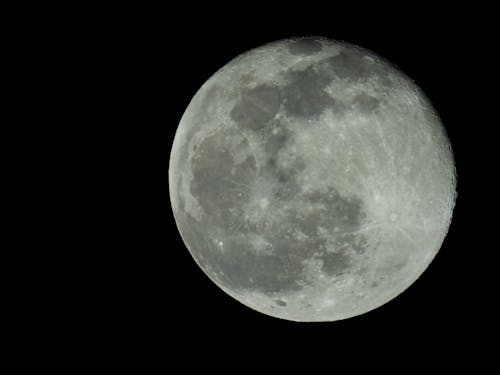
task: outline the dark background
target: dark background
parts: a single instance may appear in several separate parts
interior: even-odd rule
[[[103,173],[107,179],[119,181],[105,194],[114,204],[109,206],[110,216],[98,214],[106,240],[98,242],[103,254],[96,267],[107,281],[97,287],[99,296],[88,296],[97,303],[89,308],[89,320],[84,321],[101,345],[143,352],[153,361],[166,355],[171,360],[191,352],[187,365],[206,354],[216,363],[235,353],[246,359],[239,366],[271,357],[287,362],[316,360],[349,362],[354,369],[365,353],[378,353],[378,364],[383,367],[392,357],[402,355],[412,364],[429,363],[449,352],[451,362],[474,361],[490,352],[486,341],[492,330],[484,323],[491,313],[492,293],[484,286],[493,285],[487,267],[494,248],[489,243],[488,220],[481,211],[490,204],[485,197],[495,188],[481,176],[492,174],[488,161],[494,158],[486,145],[493,134],[492,121],[485,112],[492,98],[488,90],[493,63],[492,26],[485,9],[422,7],[420,15],[415,9],[388,8],[373,14],[369,9],[345,10],[325,6],[270,10],[245,4],[222,7],[189,4],[186,8],[164,7],[154,9],[123,7],[99,14],[82,25],[84,31],[92,30],[89,42],[83,33],[80,38],[96,55],[82,57],[102,79],[96,90],[99,105],[106,109],[106,115],[97,121],[106,129],[104,145],[113,145]],[[244,306],[227,295],[208,279],[189,254],[177,230],[171,210],[168,189],[168,161],[173,138],[182,114],[199,87],[218,69],[242,52],[274,40],[302,35],[317,35],[346,41],[370,49],[397,65],[422,88],[436,108],[446,128],[454,151],[458,178],[458,196],[451,226],[440,252],[419,279],[400,296],[372,312],[346,320],[328,323],[296,323],[269,317]]]

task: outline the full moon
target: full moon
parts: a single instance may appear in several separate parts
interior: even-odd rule
[[[308,322],[341,320],[366,313],[386,303],[404,291],[423,273],[439,250],[448,231],[456,196],[456,174],[450,142],[435,109],[418,86],[394,65],[367,49],[320,37],[304,37],[277,41],[251,50],[235,58],[209,78],[196,93],[182,117],[173,142],[169,166],[169,185],[172,209],[178,229],[187,248],[198,265],[212,281],[230,296],[256,311],[282,319]]]

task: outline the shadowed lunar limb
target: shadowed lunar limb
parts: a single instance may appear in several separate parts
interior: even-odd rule
[[[173,144],[169,168],[169,186],[175,220],[184,242],[198,265],[221,289],[244,304],[265,314],[295,321],[333,321],[365,313],[391,300],[413,283],[426,268],[439,249],[449,227],[455,196],[454,163],[446,133],[422,92],[394,66],[368,50],[318,37],[306,37],[277,42],[252,50],[229,63],[202,86],[184,113]]]

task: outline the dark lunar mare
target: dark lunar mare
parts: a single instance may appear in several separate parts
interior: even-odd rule
[[[333,73],[335,78],[346,79],[355,82],[362,81],[371,78],[379,79],[379,83],[386,87],[392,86],[392,82],[388,79],[390,73],[395,73],[395,69],[390,67],[386,60],[370,51],[361,48],[345,47],[336,55],[322,60],[319,64],[323,70]]]
[[[257,130],[265,127],[270,120],[273,119],[276,114],[279,110],[281,100],[280,95],[280,90],[276,87],[264,84],[251,89],[242,89],[239,100],[230,113],[231,118],[242,128],[249,128],[253,130]]]
[[[258,171],[254,158],[250,156],[242,163],[236,165],[226,146],[222,133],[207,138],[201,143],[193,160],[192,171],[194,177],[190,187],[191,194],[197,199],[204,212],[200,221],[196,220],[184,211],[176,216],[181,233],[192,253],[209,275],[228,288],[235,291],[256,290],[265,293],[299,291],[308,282],[305,278],[305,260],[312,258],[321,259],[323,271],[330,275],[339,275],[348,270],[352,262],[353,252],[364,252],[363,242],[356,242],[351,232],[359,229],[363,215],[362,200],[342,197],[333,187],[327,192],[303,194],[297,180],[298,173],[306,166],[298,154],[295,164],[286,169],[274,161],[290,140],[291,134],[283,126],[278,133],[267,138],[268,163]],[[262,181],[271,181],[274,187],[268,210],[261,223],[250,223],[245,220],[245,205],[251,201],[251,189]],[[254,248],[250,240],[253,235],[260,236],[272,246],[272,252],[260,251]],[[334,235],[335,243],[328,245],[325,237],[318,235],[318,226],[325,228],[328,233]],[[311,212],[301,212],[297,203],[318,206]],[[283,220],[273,220],[272,214],[281,209]],[[298,241],[294,236],[301,232],[305,237]],[[223,249],[217,245],[218,240],[223,242]]]
[[[275,118],[280,109],[290,116],[299,119],[310,119],[318,116],[327,108],[342,112],[343,106],[324,91],[333,79],[338,78],[356,81],[373,77],[386,78],[387,72],[383,65],[372,59],[365,59],[367,51],[345,48],[337,55],[324,59],[302,70],[290,70],[282,74],[286,83],[281,87],[269,84],[241,88],[235,105],[230,112],[231,119],[237,124],[237,128],[224,130],[203,140],[196,151],[192,163],[193,178],[189,189],[203,210],[202,219],[196,220],[185,211],[184,197],[179,197],[179,212],[175,214],[179,228],[188,247],[206,272],[224,286],[234,291],[257,290],[266,293],[294,291],[304,287],[306,261],[310,259],[321,260],[322,270],[330,276],[340,275],[350,269],[355,255],[367,251],[367,241],[363,234],[353,234],[360,229],[364,214],[363,201],[355,197],[342,197],[333,186],[326,192],[303,193],[297,177],[307,166],[298,153],[285,168],[279,162],[281,154],[293,140],[293,130]],[[266,163],[258,169],[253,156],[249,156],[241,164],[236,164],[226,140],[252,133],[264,144]],[[273,186],[267,211],[260,222],[250,222],[244,218],[254,190],[261,182]],[[311,54],[321,50],[321,43],[312,37],[293,40],[289,47],[291,54]],[[379,100],[363,92],[354,97],[352,104],[362,111],[369,112],[378,109]],[[261,236],[273,251],[263,251],[253,248],[252,236]],[[200,121],[211,104],[214,95],[207,95],[202,102]],[[252,155],[247,141],[237,147],[243,147],[248,155]],[[303,206],[315,207],[307,212],[300,212]],[[318,231],[319,226],[326,232],[320,235]],[[308,126],[307,121],[302,121],[303,126]],[[278,211],[281,219],[275,219]],[[220,240],[224,246],[217,245]]]
[[[295,38],[290,41],[289,48],[289,52],[294,55],[310,55],[321,51],[323,47],[321,43],[320,38],[312,36],[308,36],[310,37]]]
[[[281,90],[283,100],[282,104],[286,113],[297,118],[304,118],[317,117],[327,108],[335,108],[337,102],[324,90],[331,81],[331,76],[325,71],[314,66],[311,66],[303,70],[291,70],[284,74],[288,82]]]
[[[316,118],[323,113],[326,108],[330,109],[337,113],[342,113],[345,109],[343,104],[328,94],[324,89],[335,79],[343,79],[354,82],[374,78],[379,80],[382,88],[388,89],[393,86],[389,78],[389,70],[381,59],[367,59],[369,52],[361,49],[344,48],[339,54],[322,60],[301,70],[292,70],[282,73],[287,83],[281,88],[282,105],[287,115],[302,119]],[[373,111],[379,105],[379,99],[364,93],[356,96],[353,102],[360,110],[366,113]],[[315,39],[302,41],[306,45],[310,45]]]

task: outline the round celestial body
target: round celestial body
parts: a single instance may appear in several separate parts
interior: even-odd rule
[[[277,41],[254,49],[235,58],[212,76],[196,93],[182,117],[173,142],[169,167],[169,185],[172,208],[178,229],[193,258],[210,279],[228,294],[245,305],[264,314],[293,321],[336,321],[365,313],[388,302],[409,287],[425,270],[439,250],[448,231],[456,196],[456,177],[452,150],[446,133],[434,108],[416,84],[387,60],[366,49],[320,37],[304,37]]]

